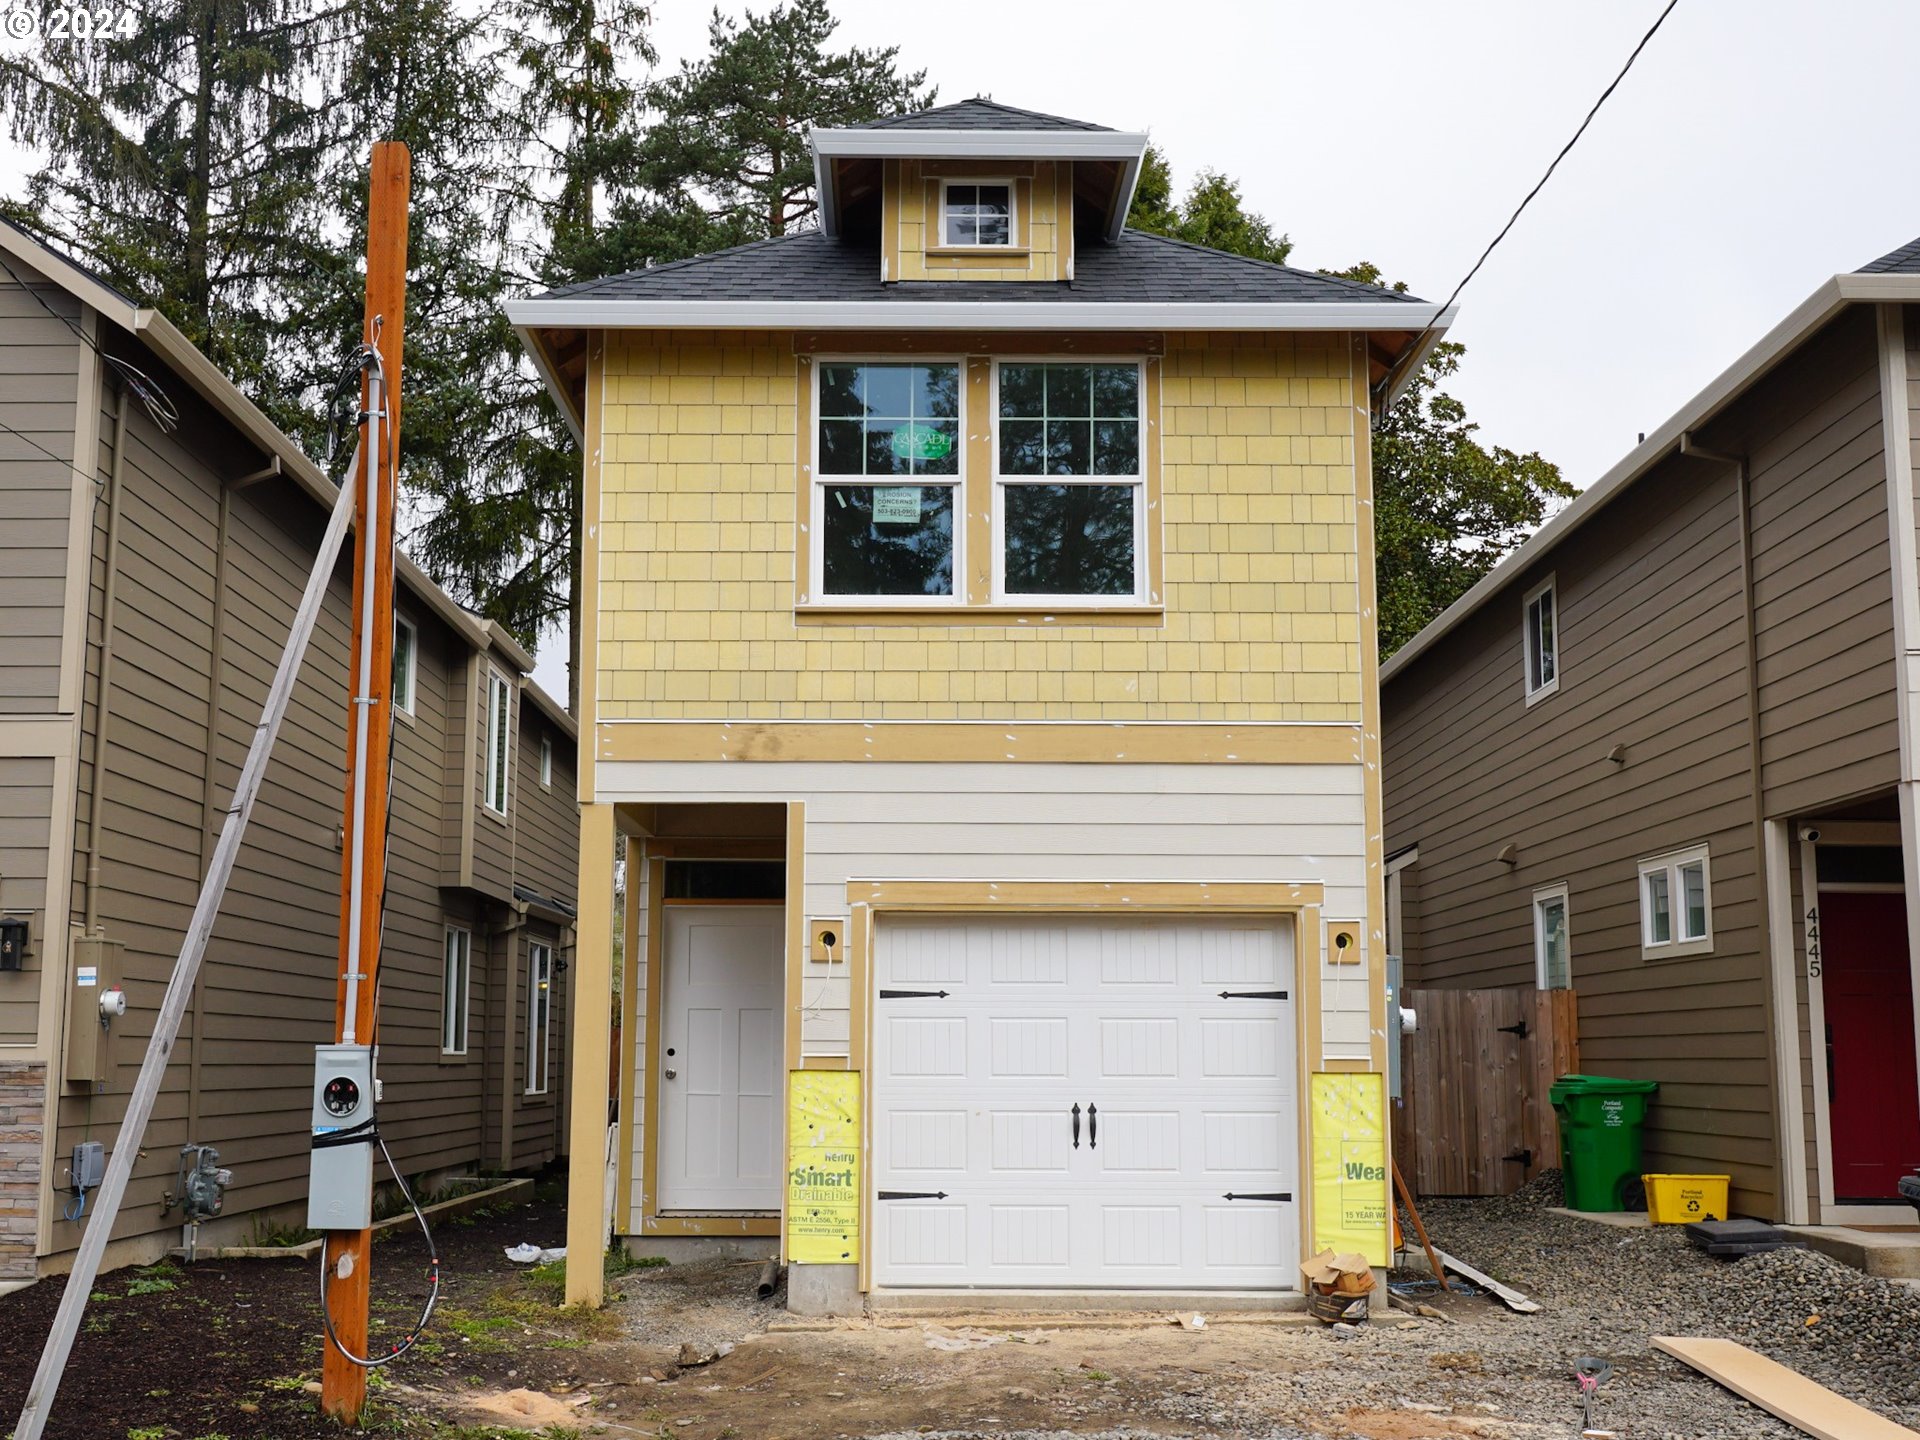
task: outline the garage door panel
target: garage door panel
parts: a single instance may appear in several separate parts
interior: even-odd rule
[[[1277,993],[1292,985],[1291,928],[1262,921],[996,917],[883,919],[877,933],[876,974],[878,996],[874,1084],[875,1186],[888,1195],[874,1207],[876,1280],[882,1285],[1128,1288],[1294,1288],[1298,1213],[1291,1201],[1246,1198],[1291,1195],[1297,1164],[1293,1010]]]

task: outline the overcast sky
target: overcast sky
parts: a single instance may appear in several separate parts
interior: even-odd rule
[[[1920,5],[1910,0],[1683,0],[1574,152],[1466,292],[1454,336],[1470,349],[1455,389],[1490,442],[1541,452],[1584,488],[1831,274],[1853,268],[1920,234],[1920,193],[1910,152]],[[1443,299],[1550,160],[1659,10],[1663,0],[1371,0],[1366,5],[1286,0],[969,0],[962,8],[910,0],[833,0],[843,44],[899,45],[903,64],[926,67],[944,102],[984,92],[1012,104],[1152,133],[1183,185],[1203,166],[1238,178],[1249,204],[1295,241],[1293,264],[1332,267],[1367,258],[1429,300]],[[653,34],[663,70],[704,52],[710,3],[655,0]],[[540,681],[564,696],[564,644],[545,646]]]

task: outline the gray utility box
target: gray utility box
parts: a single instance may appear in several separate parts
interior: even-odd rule
[[[372,1048],[358,1045],[325,1045],[317,1047],[312,1109],[313,1150],[311,1156],[308,1227],[321,1230],[361,1230],[371,1225],[375,1103]]]

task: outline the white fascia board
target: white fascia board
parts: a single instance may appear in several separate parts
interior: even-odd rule
[[[828,239],[837,238],[839,234],[837,193],[832,184],[832,168],[816,149],[813,158],[813,165],[818,218],[821,231]]]
[[[1143,153],[1128,160],[1122,173],[1117,202],[1107,225],[1105,235],[1108,244],[1117,244],[1129,216],[1143,166]]]
[[[1054,130],[1006,131],[917,129],[842,129],[813,129],[810,137],[817,164],[821,156],[848,158],[971,159],[1139,160],[1149,139],[1145,132]]]
[[[509,319],[524,336],[530,327],[589,328],[770,329],[1099,330],[1180,329],[1234,331],[1408,331],[1430,326],[1442,331],[1455,319],[1453,308],[1437,316],[1431,307],[1396,302],[1294,303],[890,301],[666,301],[580,297],[513,301],[506,306]]]
[[[554,369],[545,348],[532,332],[533,325],[546,322],[534,321],[522,323],[515,312],[527,302],[509,302],[505,307],[516,334],[557,406],[573,437],[584,453],[584,418],[576,408],[573,397]]]
[[[1875,275],[1845,274],[1832,277],[1603,476],[1574,499],[1382,665],[1379,679],[1383,685],[1477,610],[1655,464],[1677,450],[1681,435],[1706,423],[1850,303],[1920,301],[1920,275]]]

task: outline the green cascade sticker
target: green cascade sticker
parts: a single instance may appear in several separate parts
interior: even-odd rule
[[[897,458],[909,460],[929,460],[944,459],[952,453],[954,442],[952,435],[940,428],[909,423],[895,428],[891,435],[891,448]]]

